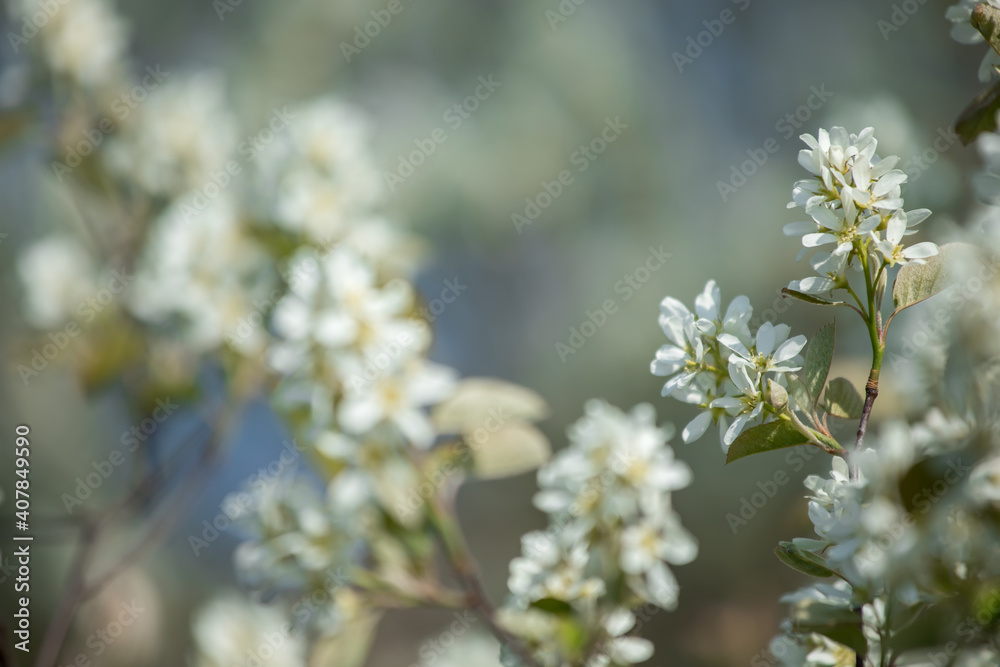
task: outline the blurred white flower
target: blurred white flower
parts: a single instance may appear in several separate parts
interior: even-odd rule
[[[269,667],[302,667],[306,662],[306,648],[304,640],[299,636],[292,634],[286,611],[279,607],[262,606],[235,594],[228,594],[213,599],[197,612],[193,620],[193,632],[197,651],[194,663],[195,667],[231,667],[250,664],[265,664]]]
[[[212,350],[228,342],[235,349],[247,354],[260,352],[266,339],[263,318],[275,278],[265,251],[244,232],[236,199],[224,193],[208,203],[207,208],[190,221],[181,204],[169,208],[154,225],[129,300],[132,311],[143,320],[162,326],[176,326],[188,344],[199,351]]]
[[[18,263],[18,272],[25,289],[26,316],[30,323],[40,328],[54,328],[74,317],[78,308],[97,292],[97,269],[89,252],[73,237],[66,235],[53,235],[38,241],[25,251]]]
[[[449,397],[456,387],[457,375],[452,369],[414,358],[389,374],[384,374],[369,382],[348,383],[345,395],[337,411],[338,422],[347,433],[360,434],[370,430],[384,421],[392,423],[415,447],[427,449],[433,443],[436,433],[424,409]]]
[[[134,182],[150,194],[171,197],[195,192],[204,199],[216,196],[218,190],[225,190],[234,176],[225,168],[236,148],[236,120],[226,103],[222,76],[206,73],[199,73],[180,78],[171,78],[148,93],[148,97],[123,119],[121,133],[110,140],[105,156],[110,170],[123,179]]]
[[[42,52],[49,66],[57,74],[68,77],[83,88],[95,89],[116,81],[123,73],[123,59],[127,45],[127,32],[125,24],[106,0],[60,0],[56,3],[39,0],[20,0],[20,10],[22,15],[41,27]],[[36,17],[46,17],[40,22]]]

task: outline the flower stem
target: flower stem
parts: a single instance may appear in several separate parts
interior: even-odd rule
[[[527,646],[517,637],[501,626],[497,619],[497,612],[483,587],[476,562],[464,540],[452,504],[438,499],[432,499],[430,510],[432,521],[446,555],[467,595],[467,607],[481,617],[498,640],[512,650],[526,667],[540,667]]]

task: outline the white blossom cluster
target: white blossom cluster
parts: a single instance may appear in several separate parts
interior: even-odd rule
[[[984,36],[971,24],[971,15],[976,6],[982,4],[1000,8],[1000,3],[996,0],[959,0],[961,1],[949,7],[945,15],[947,19],[953,23],[951,34],[952,38],[963,44],[980,44],[985,42]],[[988,49],[979,67],[978,74],[980,81],[988,83],[996,74],[996,67],[1000,65],[1000,55],[992,49]]]
[[[847,285],[846,269],[854,263],[854,258],[867,258],[872,252],[886,266],[920,263],[939,252],[936,244],[924,242],[909,246],[903,243],[904,237],[917,233],[914,228],[931,214],[927,209],[904,211],[900,188],[907,178],[904,172],[895,168],[899,157],[879,158],[876,153],[877,142],[872,128],[867,128],[857,135],[849,134],[843,127],[834,127],[830,130],[820,129],[816,137],[807,134],[800,137],[809,147],[799,152],[799,163],[814,176],[796,183],[793,190],[793,201],[787,206],[803,208],[811,220],[787,224],[784,228],[785,235],[801,237],[803,247],[799,258],[812,249],[836,243],[832,252],[820,251],[809,260],[817,275],[790,283],[790,289],[810,294],[824,294]]]
[[[673,427],[657,428],[653,407],[643,403],[627,413],[596,399],[587,403],[585,416],[569,429],[570,445],[538,472],[540,490],[534,504],[551,516],[548,530],[526,534],[522,540],[522,556],[512,561],[508,583],[511,594],[503,614],[505,624],[532,648],[535,659],[545,667],[579,663],[580,646],[569,646],[559,638],[575,625],[600,648],[585,664],[589,667],[633,664],[647,660],[653,653],[650,642],[628,634],[636,622],[632,610],[641,605],[673,610],[677,603],[678,585],[668,566],[688,564],[697,554],[697,545],[672,508],[671,493],[687,486],[692,476],[688,467],[676,459],[668,443]],[[507,653],[507,664],[518,665],[516,657]]]
[[[721,442],[724,452],[744,429],[773,419],[773,411],[766,411],[769,380],[786,387],[785,374],[800,370],[802,361],[800,353],[806,342],[804,335],[790,337],[791,329],[788,325],[765,322],[753,333],[749,326],[753,312],[748,297],[738,296],[723,310],[720,290],[714,281],[709,281],[695,301],[695,312],[673,297],[666,297],[660,304],[659,323],[669,342],[658,349],[650,370],[655,376],[668,377],[661,394],[699,407],[704,411],[682,430],[684,442],[699,440],[713,421],[718,422]]]
[[[8,38],[16,53],[25,48],[37,48],[53,74],[66,79],[87,92],[99,92],[108,87],[120,84],[124,73],[123,59],[127,46],[127,26],[107,0],[61,0],[55,4],[41,0],[16,0],[12,5],[13,12],[18,21],[18,32],[10,31]],[[38,36],[24,30],[20,24],[25,19],[38,29]]]
[[[813,666],[854,665],[855,653],[850,647],[809,630],[810,619],[840,615],[849,620],[853,609],[863,608],[867,667],[888,667],[880,648],[906,625],[901,619],[916,620],[922,610],[936,604],[953,605],[956,597],[966,597],[964,604],[1000,610],[1000,601],[991,583],[1000,572],[995,556],[1000,544],[995,536],[1000,494],[1000,441],[994,432],[977,431],[965,420],[934,409],[920,424],[888,424],[872,447],[853,456],[861,472],[851,480],[845,459],[835,457],[829,477],[809,476],[804,484],[810,491],[808,512],[817,537],[793,539],[794,548],[835,573],[834,583],[809,586],[782,600],[793,605],[785,636],[776,640],[771,648],[796,646],[784,656],[784,664]],[[995,664],[1000,656],[989,644],[991,633],[986,622],[955,617],[953,624],[967,646],[955,664]],[[932,666],[933,647],[908,651],[906,664]],[[887,607],[895,618],[885,616]]]

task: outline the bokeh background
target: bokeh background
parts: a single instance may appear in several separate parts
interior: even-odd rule
[[[785,209],[798,168],[799,134],[823,126],[876,127],[881,155],[898,154],[911,182],[904,190],[909,208],[927,206],[936,212],[921,234],[943,239],[969,208],[968,176],[979,162],[974,150],[944,139],[959,112],[980,88],[975,72],[984,47],[965,47],[949,39],[944,2],[845,0],[834,2],[591,0],[555,0],[401,0],[403,10],[348,62],[342,46],[387,3],[382,0],[305,1],[130,0],[118,7],[131,24],[134,61],[174,71],[217,69],[245,127],[263,126],[273,107],[332,93],[361,106],[375,119],[378,165],[388,172],[438,127],[448,139],[391,193],[390,212],[425,238],[430,252],[418,284],[425,298],[434,299],[449,280],[468,287],[436,319],[434,358],[458,368],[463,375],[491,375],[532,387],[554,408],[543,428],[558,447],[588,397],[601,397],[623,407],[650,400],[664,420],[683,426],[696,412],[659,397],[661,382],[647,368],[663,336],[656,323],[659,301],[669,293],[689,303],[710,277],[720,282],[725,300],[747,293],[760,321],[777,318],[810,336],[834,313],[779,299],[780,286],[809,273],[806,263],[796,264],[797,240],[783,238],[780,227],[802,215]],[[702,545],[698,560],[676,570],[681,584],[681,608],[652,618],[643,632],[658,644],[653,664],[697,667],[748,665],[764,651],[783,613],[777,598],[800,581],[772,555],[776,541],[809,533],[801,480],[828,463],[770,454],[726,466],[716,434],[675,449],[694,470],[695,484],[675,497],[680,514]],[[15,262],[28,241],[60,225],[48,202],[56,195],[40,185],[44,137],[28,134],[0,153],[0,277],[3,294],[0,323],[5,358],[0,400],[0,452],[0,487],[12,488],[11,452],[14,424],[29,423],[34,431],[34,517],[48,519],[35,555],[33,613],[38,638],[62,585],[71,542],[60,497],[111,450],[131,425],[112,403],[87,401],[66,372],[49,372],[26,387],[14,370],[26,329],[20,314]],[[66,654],[72,657],[118,600],[141,599],[147,608],[135,627],[93,664],[179,665],[189,652],[190,611],[219,589],[234,586],[230,557],[239,535],[229,530],[196,556],[188,538],[219,513],[221,500],[277,456],[286,434],[263,405],[250,410],[205,496],[166,542],[79,616]],[[467,484],[458,500],[462,521],[495,600],[504,594],[508,561],[519,553],[519,535],[544,523],[531,504],[534,476]],[[402,667],[417,663],[419,642],[451,622],[447,613],[411,611],[390,614],[381,626],[368,665]],[[864,384],[867,342],[861,324],[838,313],[840,374]],[[561,356],[556,349],[608,298],[618,309],[578,350]],[[566,168],[574,179],[529,226],[512,221]],[[598,136],[610,117],[628,126],[582,173],[573,154]],[[476,91],[481,76],[501,84],[457,128],[444,114]],[[734,530],[728,520],[760,486],[777,490],[748,521]],[[635,291],[620,284],[661,247],[671,257]],[[888,372],[874,419],[901,413]],[[87,500],[96,507],[120,494],[129,480],[119,474]],[[164,448],[191,426],[183,413],[155,433]],[[776,149],[742,181],[733,174],[771,139]],[[12,506],[1,507],[0,544],[8,551]],[[0,597],[5,617],[12,599],[10,574],[4,571]],[[788,484],[768,485],[776,470],[788,474]],[[722,196],[719,181],[735,186]]]

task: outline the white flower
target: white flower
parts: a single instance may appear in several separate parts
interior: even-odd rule
[[[22,0],[21,13],[30,21],[35,22],[37,16],[48,17],[41,25],[40,31],[43,41],[42,50],[48,64],[55,73],[68,77],[81,87],[93,89],[115,82],[122,73],[123,57],[126,47],[127,30],[124,23],[105,0],[61,0],[56,6],[38,0]]]
[[[522,556],[511,561],[508,586],[518,607],[525,608],[531,603],[546,598],[551,598],[567,602],[576,602],[595,599],[605,593],[605,584],[601,579],[584,576],[590,557],[586,543],[571,543],[566,535],[554,535],[535,531],[522,537]]]
[[[383,182],[373,164],[368,147],[370,130],[363,114],[331,97],[325,97],[296,109],[290,114],[294,120],[288,131],[279,135],[273,146],[267,146],[260,159],[262,190],[267,196],[265,206],[272,212],[276,222],[288,231],[299,232],[312,241],[326,244],[340,240],[371,217],[374,209],[383,199]]]
[[[222,77],[200,73],[183,78],[171,78],[149,93],[148,98],[124,119],[120,136],[110,141],[106,157],[109,168],[122,178],[134,182],[151,194],[171,197],[191,192],[197,197],[186,205],[194,208],[202,199],[212,197],[217,190],[227,187],[213,180],[213,175],[220,172],[226,173],[226,164],[236,147],[236,119],[226,105]]]
[[[877,144],[873,128],[867,128],[858,135],[849,135],[842,127],[835,127],[828,131],[821,129],[816,137],[806,134],[800,138],[810,147],[799,152],[799,163],[816,177],[797,182],[793,190],[793,200],[788,207],[802,207],[813,220],[809,222],[797,222],[785,226],[784,233],[789,236],[801,236],[804,248],[818,247],[830,243],[838,243],[835,254],[849,253],[855,240],[876,229],[882,222],[882,217],[901,208],[900,187],[906,179],[906,173],[893,168],[899,159],[894,156],[880,160],[875,153]]]
[[[274,367],[286,374],[320,363],[344,367],[337,370],[341,382],[347,382],[353,371],[364,375],[364,370],[356,368],[380,356],[378,371],[387,373],[425,349],[429,341],[429,330],[424,322],[408,316],[415,296],[410,285],[399,279],[381,286],[369,263],[347,248],[337,248],[318,258],[310,251],[303,251],[291,261],[289,271],[290,292],[276,306],[273,320],[275,332],[281,340],[272,347],[271,357]]]
[[[425,449],[431,446],[436,436],[434,429],[423,409],[447,398],[454,390],[457,380],[455,372],[450,368],[416,359],[404,364],[393,373],[381,376],[369,383],[360,382],[347,384],[345,395],[337,411],[338,422],[347,433],[363,434],[384,421],[391,423],[416,447]]]
[[[849,254],[818,252],[809,260],[818,277],[809,277],[788,283],[789,289],[809,294],[824,294],[843,284],[846,279],[845,274],[849,258]]]
[[[606,618],[603,623],[603,628],[608,637],[600,646],[598,652],[586,663],[585,667],[607,667],[611,665],[629,665],[644,662],[651,658],[654,651],[652,642],[640,637],[628,636],[627,633],[635,626],[636,620],[635,616],[627,609],[614,609]]]
[[[171,207],[159,218],[151,232],[129,300],[130,308],[139,318],[158,325],[178,327],[186,342],[199,351],[213,350],[226,342],[247,355],[261,351],[266,340],[263,318],[270,306],[269,297],[274,280],[265,251],[243,230],[235,199],[224,193],[211,201],[202,213],[191,220],[181,204]]]
[[[729,447],[745,428],[761,416],[764,402],[763,394],[760,387],[761,381],[761,375],[755,371],[749,370],[747,366],[731,363],[729,367],[730,378],[732,383],[732,390],[725,395],[712,401],[709,407],[726,409],[735,417],[732,424],[727,427],[725,420],[720,421],[720,434],[723,451],[727,452]]]
[[[685,463],[675,460],[673,450],[665,443],[673,429],[660,429],[655,424],[655,413],[649,405],[640,405],[627,414],[601,401],[589,401],[586,406],[586,415],[569,429],[570,447],[562,451],[538,473],[540,491],[535,500],[535,505],[549,513],[569,512],[589,528],[596,523],[612,523],[634,517],[650,496],[654,497],[686,487],[690,483],[691,473]]]
[[[291,633],[285,609],[263,606],[232,593],[212,600],[196,613],[193,620],[193,633],[197,651],[194,667],[228,667],[245,664],[263,653],[268,655],[266,663],[269,667],[301,667],[306,662],[306,646],[303,638]]]
[[[533,547],[539,559],[552,558],[557,552],[553,545],[566,542],[576,546],[592,540],[591,549],[609,551],[628,576],[628,585],[639,597],[668,609],[676,603],[677,584],[666,564],[686,564],[694,558],[698,547],[671,507],[670,493],[690,484],[690,471],[686,465],[674,459],[673,451],[665,442],[673,430],[656,428],[654,411],[647,405],[640,405],[627,414],[601,401],[589,401],[586,407],[586,415],[569,429],[571,444],[538,472],[540,491],[535,499],[536,506],[551,514],[558,529],[549,534],[539,534],[524,544]]]
[[[936,244],[929,242],[922,242],[906,248],[901,242],[907,231],[908,221],[908,214],[900,210],[895,212],[888,220],[885,239],[880,239],[878,232],[870,232],[876,247],[890,267],[897,264],[904,265],[910,263],[923,263],[926,258],[938,255],[939,249]]]
[[[96,277],[97,271],[93,260],[88,251],[72,236],[54,235],[38,241],[25,252],[18,263],[18,272],[25,289],[26,306],[26,317],[31,324],[40,328],[54,328],[64,323],[75,315],[80,307],[97,292]]]
[[[729,363],[745,367],[756,373],[786,373],[800,370],[801,359],[798,355],[807,342],[805,336],[800,335],[789,339],[790,327],[784,324],[775,325],[766,321],[757,331],[753,351],[749,350],[738,338],[729,334],[720,334],[718,340],[734,353],[729,358]]]

